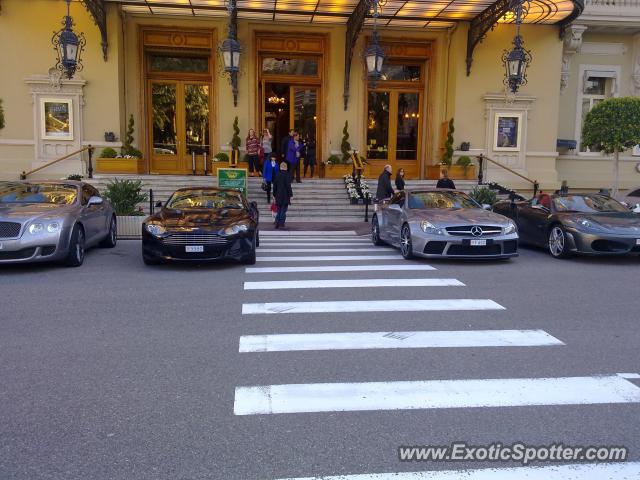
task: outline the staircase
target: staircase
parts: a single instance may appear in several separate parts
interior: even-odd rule
[[[304,179],[299,184],[294,182],[292,186],[294,197],[287,213],[287,222],[364,222],[365,204],[351,205],[342,179]],[[103,192],[108,182],[115,178],[124,179],[141,180],[145,191],[153,190],[154,202],[160,201],[164,203],[176,189],[186,187],[217,186],[217,177],[203,176],[141,175],[95,175],[93,179],[87,181]],[[270,204],[267,203],[266,193],[261,190],[262,179],[258,177],[249,177],[248,200],[258,202],[261,218],[271,218]],[[435,181],[427,180],[407,180],[405,188],[408,190],[435,185]],[[469,191],[476,183],[472,181],[456,181],[456,185],[460,190]],[[372,194],[375,194],[377,178],[368,180]],[[149,201],[139,205],[149,214]],[[370,215],[373,210],[372,204],[369,208]]]

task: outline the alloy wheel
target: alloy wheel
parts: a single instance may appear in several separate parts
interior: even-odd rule
[[[553,227],[549,235],[549,249],[552,256],[556,257],[560,257],[564,255],[565,249],[565,236],[563,231],[560,226],[555,225],[557,226]]]
[[[77,263],[80,264],[83,262],[85,254],[85,244],[84,246],[85,240],[83,230],[79,230],[78,233],[77,240],[75,246],[75,254]]]
[[[411,234],[408,225],[404,225],[401,232],[401,238],[400,247],[402,256],[406,259],[411,258],[412,254],[412,247]]]

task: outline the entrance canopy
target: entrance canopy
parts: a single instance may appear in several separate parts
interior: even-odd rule
[[[509,2],[486,0],[389,0],[380,2],[379,26],[427,28],[447,28],[459,21],[471,21],[495,5]],[[345,24],[358,5],[359,0],[237,0],[238,18],[289,22]],[[224,0],[106,0],[106,2],[118,3],[122,5],[124,10],[130,13],[158,15],[183,15],[205,17],[227,16],[227,8]],[[572,15],[576,6],[574,0],[532,0],[528,5],[528,12],[524,19],[524,23],[535,23],[554,24]],[[502,15],[498,22],[509,22],[513,20],[510,15]],[[365,24],[373,23],[372,17],[366,17]]]

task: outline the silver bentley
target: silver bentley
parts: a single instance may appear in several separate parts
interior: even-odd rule
[[[409,259],[415,256],[427,257],[480,258],[507,258],[517,256],[518,240],[517,228],[514,222],[506,217],[487,210],[487,206],[481,206],[465,193],[454,190],[432,188],[415,191],[399,191],[389,200],[376,204],[372,222],[372,240],[375,245],[389,244],[400,248],[403,258]]]
[[[69,266],[79,266],[83,263],[86,249],[95,245],[110,248],[115,246],[117,241],[116,217],[112,207],[93,186],[82,182],[64,180],[60,181],[28,182],[0,182],[0,263],[60,261]]]

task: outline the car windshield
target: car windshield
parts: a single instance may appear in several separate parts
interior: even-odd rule
[[[601,195],[569,195],[554,198],[553,203],[557,212],[575,212],[588,213],[611,212],[629,212],[628,208],[612,198]]]
[[[175,192],[167,203],[167,208],[176,209],[242,209],[244,207],[240,193],[223,191],[195,189],[193,190],[186,190]]]
[[[409,198],[409,209],[455,209],[480,208],[478,204],[470,197],[462,192],[450,191],[431,191],[427,192],[411,192]]]
[[[35,203],[42,204],[48,204],[69,205],[74,203],[77,197],[77,186],[70,184],[64,184],[42,183],[44,184],[30,183],[0,182],[0,203],[5,203],[31,204]]]

